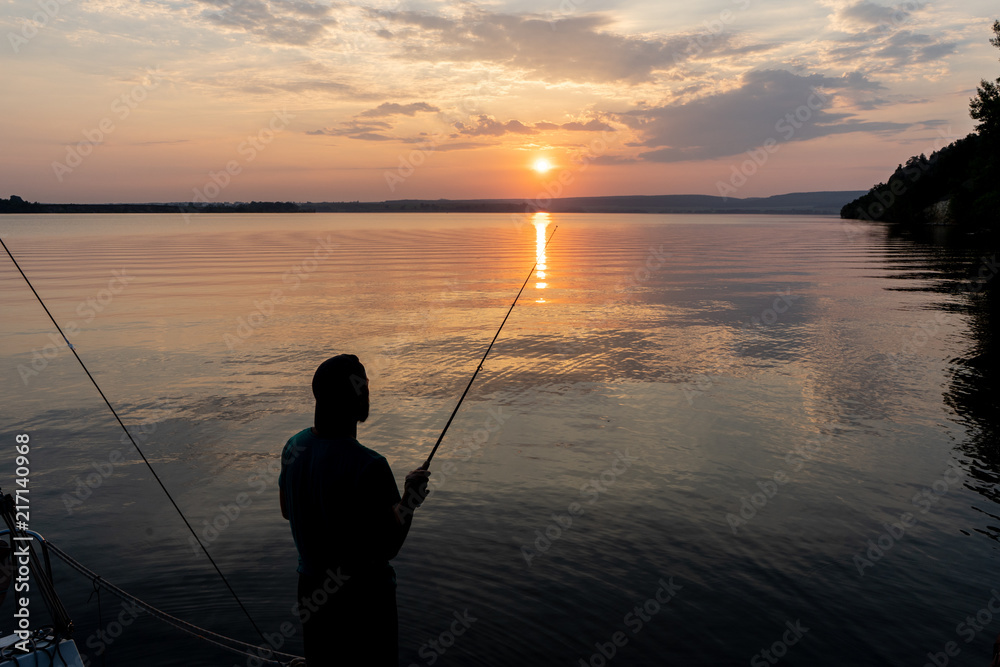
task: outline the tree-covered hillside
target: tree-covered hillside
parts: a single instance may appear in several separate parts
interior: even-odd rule
[[[927,157],[923,155],[912,157],[903,165],[899,165],[887,182],[876,185],[868,193],[843,207],[840,217],[907,224],[947,222],[978,229],[1000,229],[1000,77],[994,82],[983,80],[970,104],[970,115],[978,122],[974,132]],[[1000,21],[994,21],[992,44],[1000,49]]]

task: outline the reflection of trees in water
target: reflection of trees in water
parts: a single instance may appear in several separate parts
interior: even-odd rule
[[[969,333],[972,343],[971,348],[964,357],[952,360],[954,369],[951,382],[944,399],[962,418],[970,436],[962,447],[963,452],[980,463],[969,471],[977,489],[995,501],[1000,502],[1000,417],[1000,383],[998,379],[998,347],[1000,340],[997,329],[1000,324],[1000,285],[990,282],[985,290],[968,296]],[[993,281],[1000,281],[996,276]]]
[[[1000,503],[1000,384],[998,372],[1000,368],[1000,280],[995,262],[1000,253],[990,249],[1000,248],[996,238],[988,239],[981,235],[967,235],[948,228],[936,227],[922,230],[889,231],[889,247],[901,242],[917,252],[909,255],[905,250],[890,257],[890,266],[902,269],[896,277],[903,279],[923,278],[929,282],[919,286],[906,286],[899,289],[933,292],[949,296],[939,305],[942,309],[963,314],[968,320],[969,348],[963,356],[951,360],[952,376],[943,399],[956,413],[970,436],[959,447],[960,452],[975,462],[969,469],[969,486],[993,501]],[[989,529],[991,538],[1000,539],[1000,517],[990,515],[998,523]]]

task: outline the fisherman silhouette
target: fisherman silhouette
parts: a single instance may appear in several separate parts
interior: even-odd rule
[[[402,498],[386,458],[357,442],[357,423],[366,421],[369,411],[369,388],[365,369],[356,355],[342,354],[323,361],[315,372],[311,386],[316,400],[314,426],[292,436],[282,449],[279,491],[282,516],[288,519],[299,556],[298,609],[303,631],[305,657],[309,667],[341,666],[394,667],[398,664],[398,626],[395,573],[388,561],[396,556],[409,531],[414,510],[426,496],[429,471],[417,468],[406,476]]]

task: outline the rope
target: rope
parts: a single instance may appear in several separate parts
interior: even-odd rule
[[[203,543],[142,451],[110,402],[62,330],[4,242],[0,238],[0,243],[60,334],[117,421],[175,509],[225,585],[260,637],[263,643],[267,643],[263,633],[257,625],[253,618]]]
[[[292,661],[301,657],[290,654],[279,652],[269,648],[264,649],[205,629],[171,615],[154,607],[111,583],[76,560],[47,540],[46,547],[72,568],[89,579],[96,590],[101,587],[123,600],[141,608],[152,616],[187,633],[228,651],[255,658],[264,662],[274,664],[283,664],[280,660],[264,657],[265,653]]]

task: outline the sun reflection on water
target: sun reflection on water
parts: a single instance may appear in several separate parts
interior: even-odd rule
[[[535,284],[536,289],[545,289],[548,285],[545,281],[547,274],[547,269],[545,248],[546,244],[546,233],[547,227],[550,221],[550,214],[547,212],[536,212],[533,217],[533,223],[536,229],[536,278],[542,281]],[[536,299],[536,303],[545,303],[545,298],[541,298]]]

